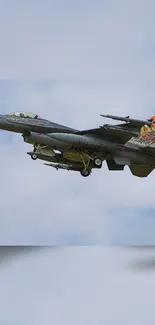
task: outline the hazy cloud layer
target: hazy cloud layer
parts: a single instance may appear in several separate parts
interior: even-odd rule
[[[78,324],[85,325],[106,324],[110,325],[117,324],[149,324],[153,325],[155,321],[154,310],[154,250],[150,251],[129,249],[97,248],[93,247],[59,248],[56,247],[43,252],[17,258],[2,266],[0,272],[0,323],[5,324],[42,325],[43,323],[50,324]]]

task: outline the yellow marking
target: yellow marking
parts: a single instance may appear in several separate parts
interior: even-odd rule
[[[140,133],[138,137],[139,140],[146,142],[150,144],[154,143],[155,141],[155,124],[152,123],[150,127],[147,125],[145,125],[141,128]]]
[[[87,163],[89,159],[87,155],[82,153],[83,154],[70,152],[66,152],[62,155],[65,156],[63,157],[71,161],[77,162],[81,162],[85,164],[86,163]]]

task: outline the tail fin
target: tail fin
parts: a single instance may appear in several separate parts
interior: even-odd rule
[[[151,127],[149,127],[146,125],[145,125],[141,128],[140,133],[138,137],[132,137],[125,145],[125,147],[130,148],[144,149],[150,151],[150,152],[154,152],[155,150],[155,124],[152,124]]]

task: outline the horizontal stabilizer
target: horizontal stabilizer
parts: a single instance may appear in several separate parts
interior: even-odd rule
[[[124,165],[120,165],[116,164],[114,160],[109,160],[105,161],[107,162],[108,169],[112,171],[112,170],[114,171],[118,170],[116,171],[123,171],[124,169]]]
[[[153,171],[154,167],[148,166],[146,166],[133,165],[129,166],[130,169],[132,174],[135,176],[143,178],[146,177]]]

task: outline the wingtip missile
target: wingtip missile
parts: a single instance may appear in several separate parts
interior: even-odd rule
[[[124,117],[111,115],[107,114],[108,115],[100,114],[101,117],[109,118],[115,120],[123,121],[128,122],[129,120],[129,116]]]
[[[111,115],[100,114],[101,117],[109,118],[114,120],[126,122],[127,123],[131,123],[141,125],[151,125],[152,123],[151,121],[147,120],[143,120],[133,119],[128,116],[124,117]]]

